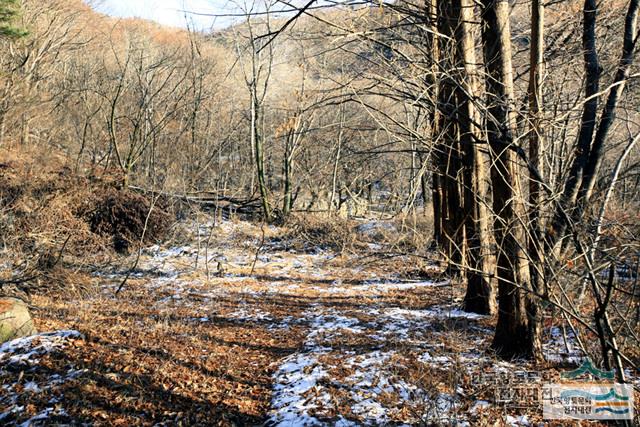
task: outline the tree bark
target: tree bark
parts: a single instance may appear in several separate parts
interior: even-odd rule
[[[514,99],[509,16],[509,5],[507,0],[482,0],[482,34],[484,47],[483,51],[487,74],[486,85],[488,110],[487,131],[492,159],[491,176],[493,187],[493,208],[496,216],[495,233],[497,243],[498,319],[492,347],[502,358],[525,357],[537,357],[541,352],[538,342],[532,338],[526,307],[526,291],[531,289],[529,265],[526,255],[527,240],[522,222],[525,214],[514,148],[515,121],[512,108]]]
[[[438,173],[434,180],[434,189],[441,187],[442,193],[434,192],[434,207],[440,206],[442,226],[441,247],[449,259],[449,270],[459,273],[461,279],[467,281],[467,290],[464,303],[465,310],[490,315],[495,309],[495,297],[491,281],[494,270],[490,249],[488,223],[488,212],[485,204],[486,186],[484,159],[479,148],[479,115],[471,97],[478,92],[478,73],[475,55],[475,46],[472,25],[474,18],[474,6],[470,0],[455,0],[450,2],[440,2],[438,6],[439,30],[443,36],[438,51],[448,53],[442,56],[443,76],[440,80],[438,96],[438,130],[442,138],[437,147]]]
[[[449,272],[464,274],[466,263],[465,259],[464,210],[462,171],[462,154],[460,142],[459,98],[458,94],[461,78],[460,72],[457,66],[459,57],[457,43],[454,38],[456,28],[460,23],[460,9],[451,2],[440,1],[437,5],[438,9],[438,29],[440,33],[452,38],[438,37],[438,52],[442,54],[440,68],[445,71],[439,81],[437,104],[438,108],[438,120],[437,124],[439,139],[435,148],[441,191],[441,250],[447,258]]]
[[[479,144],[479,115],[471,97],[479,92],[478,67],[476,60],[474,36],[471,22],[477,22],[474,15],[474,3],[470,0],[454,0],[452,4],[456,12],[459,23],[456,28],[455,35],[458,47],[457,51],[458,61],[464,70],[464,74],[457,92],[460,116],[460,139],[463,161],[464,199],[466,255],[468,265],[467,288],[463,306],[466,311],[484,314],[492,314],[495,309],[495,296],[491,280],[495,267],[490,256],[490,246],[488,224],[488,212],[485,202],[487,192],[485,162]]]
[[[568,224],[566,219],[570,216],[571,211],[575,206],[579,190],[582,184],[585,168],[589,158],[597,117],[599,83],[601,72],[596,46],[596,32],[597,0],[585,0],[583,10],[583,34],[582,38],[585,73],[585,103],[582,115],[575,156],[559,202],[554,214],[550,238],[547,244],[547,249],[552,250],[556,243],[563,240]]]
[[[339,122],[338,124],[339,128],[337,136],[337,145],[334,160],[332,172],[332,177],[331,190],[328,209],[328,215],[331,216],[333,211],[336,194],[337,185],[338,177],[339,165],[341,158],[342,142],[343,138],[345,115],[344,106],[342,103],[339,108],[340,109],[339,116]]]
[[[261,198],[261,202],[265,221],[269,222],[271,219],[271,209],[265,180],[263,147],[261,135],[258,129],[259,121],[259,103],[257,99],[255,83],[255,79],[250,89],[251,103],[251,121],[250,125],[251,139],[251,143],[254,148],[255,159],[258,185]]]
[[[440,141],[435,141],[432,158],[435,166],[432,176],[432,204],[434,228],[433,233],[433,247],[442,248],[443,240],[443,219],[444,214],[443,193],[444,157],[444,148]],[[440,56],[439,49],[439,42],[437,34],[438,28],[437,18],[438,12],[436,0],[427,0],[426,5],[429,26],[428,41],[431,54],[431,71],[434,82],[437,81],[436,76],[439,72],[438,65]],[[436,105],[432,112],[431,121],[431,136],[433,140],[439,133],[440,114],[439,103],[439,83],[431,85],[433,92],[432,96],[435,101]]]
[[[531,282],[535,293],[540,294],[546,294],[544,246],[543,242],[544,232],[544,221],[546,210],[541,180],[544,179],[544,164],[543,155],[544,149],[543,106],[542,77],[544,70],[544,6],[541,0],[532,0],[532,28],[530,58],[529,89],[528,91],[530,115],[529,148],[530,163],[537,171],[539,176],[529,175],[530,234],[529,239],[529,250]],[[542,310],[536,297],[530,296],[528,309],[530,326],[530,333],[533,340],[542,341]],[[541,342],[535,345],[541,347]]]
[[[581,210],[589,201],[597,178],[597,174],[604,155],[604,146],[615,117],[615,111],[620,97],[625,87],[633,60],[633,55],[636,44],[638,13],[640,6],[640,0],[631,0],[626,14],[622,53],[613,83],[599,121],[598,127],[584,172],[584,178],[578,196]]]

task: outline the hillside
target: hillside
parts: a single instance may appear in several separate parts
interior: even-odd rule
[[[296,19],[265,11],[277,3],[243,4],[253,13],[216,32],[195,32],[138,19],[121,19],[97,13],[82,0],[0,0],[0,425],[21,426],[60,425],[183,426],[426,426],[637,425],[640,390],[640,100],[637,43],[640,2],[634,0],[373,2],[301,10]]]

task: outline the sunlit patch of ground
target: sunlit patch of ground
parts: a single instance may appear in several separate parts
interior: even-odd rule
[[[437,267],[431,267],[433,278],[402,276],[402,271],[416,270],[413,259],[397,258],[373,264],[369,256],[338,255],[321,247],[297,253],[276,240],[279,230],[268,227],[262,247],[262,229],[245,223],[223,223],[208,249],[194,243],[145,249],[135,270],[117,298],[114,294],[133,262],[94,275],[96,294],[72,299],[40,296],[33,299],[40,330],[78,330],[33,340],[35,348],[44,339],[46,351],[35,351],[27,345],[16,353],[29,355],[24,363],[8,363],[17,354],[0,352],[2,388],[0,415],[2,423],[15,424],[29,420],[47,423],[85,423],[101,425],[359,425],[500,424],[523,425],[540,419],[539,407],[505,409],[495,401],[495,389],[477,380],[481,375],[525,372],[532,368],[525,363],[497,362],[488,351],[494,319],[459,311],[462,290],[441,279]],[[546,349],[552,353],[562,347],[556,331]],[[557,376],[556,370],[546,370],[549,377]],[[46,348],[46,339],[56,342]]]

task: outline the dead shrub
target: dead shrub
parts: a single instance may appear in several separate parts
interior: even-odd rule
[[[150,200],[142,195],[126,190],[118,190],[114,188],[106,188],[97,196],[94,207],[87,214],[88,223],[92,232],[102,236],[110,236],[113,240],[113,248],[120,253],[126,253],[139,242],[144,233],[143,243],[155,242],[161,239],[169,228],[171,222],[168,214],[158,205],[152,207]]]
[[[79,256],[88,253],[96,252],[96,248],[104,248],[104,241],[90,231],[84,219],[78,215],[79,208],[91,198],[91,186],[87,179],[73,174],[69,169],[62,167],[54,172],[45,168],[35,175],[29,162],[14,162],[0,170],[0,213],[4,246],[16,252],[44,252],[57,250],[65,241],[69,240],[66,251]]]
[[[297,215],[291,215],[288,219],[286,224],[287,230],[282,239],[289,242],[289,245],[297,249],[305,250],[312,250],[316,248],[326,249],[330,249],[337,252],[352,251],[358,246],[357,234],[355,231],[355,221],[345,219],[337,217],[326,217],[307,214],[303,216]]]
[[[29,291],[39,291],[57,288],[80,289],[74,275],[80,271],[77,267],[110,261],[114,249],[123,253],[139,242],[151,204],[147,197],[127,190],[117,190],[109,176],[89,177],[74,173],[57,155],[25,150],[21,151],[0,150],[0,156],[5,160],[0,166],[0,244],[3,249],[0,260],[7,268],[8,275],[2,275],[2,280],[9,283],[16,282]],[[158,203],[150,214],[144,242],[156,241],[162,239],[170,224],[170,217]]]

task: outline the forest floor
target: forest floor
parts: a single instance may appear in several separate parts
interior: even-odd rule
[[[496,319],[459,311],[463,290],[444,279],[437,264],[407,256],[383,257],[384,245],[370,244],[360,253],[339,254],[327,249],[281,238],[282,229],[227,221],[214,228],[211,239],[206,238],[211,227],[199,225],[200,245],[196,244],[196,226],[182,227],[188,231],[176,245],[147,247],[120,294],[114,293],[134,263],[135,253],[120,264],[91,274],[92,290],[72,297],[34,296],[32,302],[39,331],[54,331],[0,346],[0,424],[188,425],[434,425],[531,425],[542,419],[539,398],[542,382],[556,378],[564,362],[574,361],[580,354],[567,349],[557,328],[546,328],[547,356],[554,363],[534,368],[525,362],[506,363],[493,358],[489,349]],[[505,398],[504,391],[520,390],[520,396]],[[210,258],[208,278],[205,256]]]

